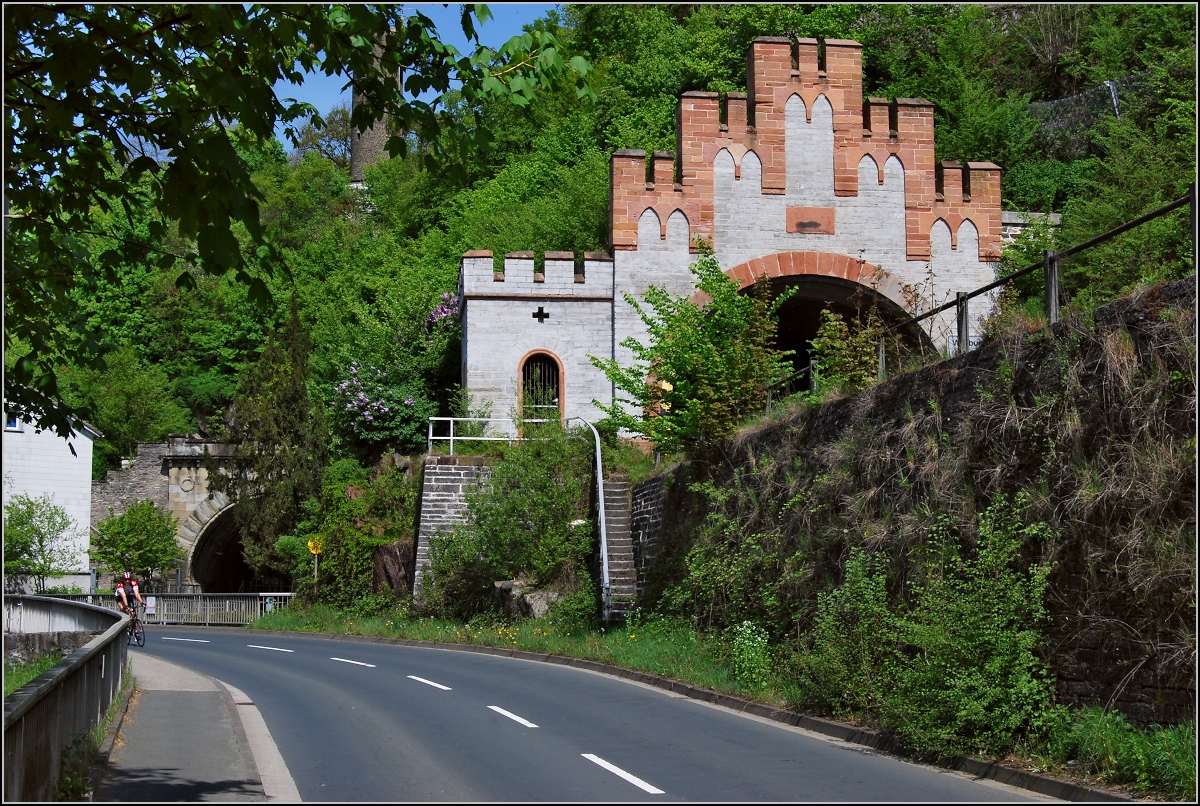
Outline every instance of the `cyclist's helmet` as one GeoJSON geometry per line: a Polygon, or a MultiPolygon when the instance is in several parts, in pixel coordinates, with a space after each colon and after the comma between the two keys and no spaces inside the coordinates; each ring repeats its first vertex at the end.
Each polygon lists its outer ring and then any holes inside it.
{"type": "Polygon", "coordinates": [[[123,573],[123,579],[126,580],[131,580],[132,576],[131,572],[127,571],[123,573]]]}

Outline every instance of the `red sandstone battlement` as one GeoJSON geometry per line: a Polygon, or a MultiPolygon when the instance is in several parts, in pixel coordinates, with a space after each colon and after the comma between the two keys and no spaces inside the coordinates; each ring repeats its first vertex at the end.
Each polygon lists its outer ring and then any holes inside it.
{"type": "Polygon", "coordinates": [[[677,105],[676,152],[656,152],[648,159],[643,151],[625,150],[614,152],[611,165],[610,233],[614,250],[637,249],[638,221],[647,208],[655,209],[665,238],[666,222],[676,209],[688,218],[692,243],[698,237],[711,241],[714,233],[714,158],[722,148],[728,149],[736,161],[735,176],[740,176],[740,161],[746,152],[754,151],[762,166],[762,194],[779,195],[786,193],[785,107],[792,94],[802,98],[810,123],[815,101],[823,95],[833,109],[834,196],[858,196],[859,164],[865,154],[873,157],[883,183],[883,167],[890,156],[897,156],[904,168],[908,260],[922,260],[930,258],[929,233],[938,218],[947,221],[955,245],[961,221],[970,219],[978,230],[980,259],[988,262],[1000,259],[1000,169],[993,163],[935,164],[933,105],[924,99],[862,98],[862,45],[853,41],[761,37],[753,42],[748,56],[747,93],[728,93],[724,99],[712,92],[685,92],[677,105]]]}

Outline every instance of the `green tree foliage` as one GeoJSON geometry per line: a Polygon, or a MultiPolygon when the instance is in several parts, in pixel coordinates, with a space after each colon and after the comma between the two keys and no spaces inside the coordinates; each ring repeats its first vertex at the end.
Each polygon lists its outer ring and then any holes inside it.
{"type": "Polygon", "coordinates": [[[349,170],[352,140],[354,133],[351,123],[351,111],[349,103],[343,101],[335,106],[323,119],[324,127],[319,127],[313,122],[305,123],[298,131],[294,149],[291,156],[294,161],[300,161],[307,153],[316,153],[327,160],[339,169],[344,171],[349,170]]]}
{"type": "Polygon", "coordinates": [[[468,494],[469,513],[465,524],[432,540],[430,548],[430,571],[426,591],[426,605],[434,612],[465,619],[499,606],[492,589],[495,581],[518,579],[534,587],[551,588],[576,600],[568,603],[594,613],[596,599],[587,564],[593,552],[594,534],[588,515],[588,481],[590,477],[591,439],[573,438],[557,421],[543,424],[523,423],[522,430],[526,439],[506,449],[478,490],[468,494]]]}
{"type": "Polygon", "coordinates": [[[119,516],[110,508],[109,517],[98,524],[92,541],[91,558],[99,566],[114,574],[130,571],[148,583],[158,576],[165,579],[166,572],[179,564],[186,555],[176,539],[177,520],[147,499],[133,503],[119,516]]]}
{"type": "MultiPolygon", "coordinates": [[[[1178,54],[1151,70],[1147,82],[1153,90],[1128,100],[1121,119],[1107,118],[1095,127],[1091,141],[1102,158],[1097,159],[1080,192],[1065,203],[1063,225],[1057,239],[1060,247],[1078,243],[1188,194],[1188,186],[1195,181],[1196,89],[1195,50],[1178,54]]],[[[1187,207],[1143,225],[1103,245],[1069,259],[1064,266],[1064,290],[1076,298],[1075,303],[1084,309],[1106,302],[1143,284],[1179,279],[1195,269],[1187,207]]]]}
{"type": "Polygon", "coordinates": [[[23,494],[14,494],[4,503],[4,571],[6,592],[16,591],[24,580],[32,580],[36,594],[45,593],[48,579],[80,570],[77,543],[80,537],[78,527],[63,507],[54,504],[52,496],[45,495],[34,498],[23,494]]]}
{"type": "Polygon", "coordinates": [[[233,446],[226,469],[221,470],[214,459],[209,462],[210,488],[226,493],[235,504],[234,516],[241,535],[242,553],[248,565],[258,573],[290,574],[293,569],[275,549],[279,536],[293,532],[303,515],[303,501],[320,496],[322,470],[328,461],[329,441],[324,414],[310,399],[308,388],[308,358],[311,348],[309,337],[294,305],[281,331],[269,339],[259,359],[246,367],[228,419],[216,435],[233,446]]]}
{"type": "Polygon", "coordinates": [[[703,453],[715,449],[747,415],[763,411],[768,386],[789,374],[788,353],[773,348],[779,306],[788,298],[784,294],[771,301],[768,281],[762,279],[750,294],[740,294],[737,283],[723,273],[714,255],[704,253],[690,268],[696,279],[696,289],[711,300],[703,305],[685,296],[672,296],[664,288],[653,287],[643,295],[649,312],[631,295],[625,295],[648,329],[649,343],[644,345],[631,337],[621,344],[633,352],[634,365],[622,368],[614,359],[589,358],[626,397],[616,397],[610,407],[601,407],[612,421],[622,428],[649,438],[659,450],[674,452],[682,449],[703,453]]]}
{"type": "MultiPolygon", "coordinates": [[[[266,144],[281,121],[294,141],[297,122],[325,125],[311,105],[277,98],[273,86],[283,79],[298,84],[312,70],[353,75],[360,99],[350,117],[359,132],[385,116],[400,132],[419,131],[429,144],[429,159],[454,152],[460,165],[468,153],[487,144],[486,132],[448,113],[444,99],[450,90],[469,103],[504,100],[527,107],[540,89],[568,71],[577,77],[577,93],[587,95],[587,62],[577,57],[565,62],[557,39],[544,30],[523,34],[496,51],[478,45],[466,57],[440,41],[431,20],[402,6],[282,6],[280,5],[14,6],[5,10],[5,132],[12,149],[5,167],[6,200],[14,210],[6,240],[6,346],[18,339],[31,347],[6,379],[5,400],[39,423],[69,435],[71,411],[60,401],[55,372],[58,363],[101,362],[102,346],[80,319],[72,290],[90,287],[120,264],[148,260],[167,269],[180,261],[219,275],[232,270],[260,301],[269,295],[262,276],[272,273],[276,254],[258,211],[261,196],[231,135],[229,121],[236,121],[245,138],[266,144]],[[178,226],[180,252],[126,240],[92,260],[79,246],[80,239],[99,233],[94,213],[135,206],[146,189],[162,218],[150,223],[155,241],[167,233],[169,221],[178,226]],[[235,236],[234,221],[243,227],[251,248],[244,254],[235,236]],[[432,92],[433,102],[412,100],[432,92]]],[[[485,7],[463,6],[462,31],[477,43],[474,24],[490,17],[485,7]]],[[[404,154],[410,142],[396,134],[387,143],[392,153],[404,154]]],[[[191,272],[182,273],[180,283],[191,285],[191,272]]]]}
{"type": "MultiPolygon", "coordinates": [[[[592,251],[607,248],[607,158],[615,147],[674,148],[674,103],[684,90],[744,91],[747,47],[759,35],[845,37],[862,41],[866,93],[927,97],[935,103],[939,157],[996,160],[1002,165],[1005,209],[1066,212],[1062,239],[1075,242],[1174,196],[1194,168],[1194,19],[1185,6],[736,5],[565,7],[531,24],[527,44],[586,54],[597,99],[581,105],[575,72],[545,73],[538,103],[519,107],[507,97],[472,91],[443,93],[436,105],[445,126],[398,126],[408,155],[380,161],[367,171],[367,195],[351,193],[345,172],[317,148],[291,166],[282,146],[246,115],[228,115],[239,123],[222,131],[196,122],[195,137],[225,141],[251,180],[261,237],[235,215],[228,227],[240,262],[277,297],[299,296],[302,316],[313,325],[313,393],[327,408],[350,360],[382,368],[404,363],[406,383],[421,383],[443,413],[457,372],[457,337],[417,339],[426,317],[455,286],[461,253],[471,248],[592,251]],[[1081,154],[1060,154],[1027,114],[1027,102],[1053,101],[1147,69],[1163,77],[1122,98],[1120,128],[1100,118],[1081,154]],[[257,268],[264,238],[276,249],[270,265],[291,270],[272,277],[257,268]],[[460,135],[491,143],[489,149],[455,157],[460,135]],[[428,169],[429,155],[442,157],[442,168],[428,169]]],[[[175,159],[167,167],[117,173],[78,213],[96,235],[76,234],[82,269],[59,310],[53,288],[10,278],[10,306],[32,293],[44,294],[25,310],[52,313],[54,337],[36,343],[10,309],[6,357],[10,381],[50,384],[42,365],[88,367],[92,354],[130,343],[145,362],[162,366],[201,429],[232,400],[241,368],[257,357],[271,328],[282,318],[277,305],[253,305],[245,283],[188,257],[201,247],[191,226],[220,230],[218,223],[180,226],[180,211],[164,206],[164,190],[190,161],[175,159]],[[196,288],[175,288],[183,267],[196,288]]],[[[1176,215],[1166,248],[1152,225],[1143,241],[1129,235],[1113,272],[1109,251],[1067,264],[1066,288],[1083,302],[1141,282],[1187,273],[1187,262],[1177,259],[1185,227],[1176,215]]],[[[234,58],[221,18],[246,16],[250,39],[238,52],[250,53],[292,24],[301,37],[336,31],[350,36],[389,13],[313,8],[292,19],[275,8],[193,10],[175,35],[181,43],[201,29],[216,36],[213,64],[234,58]]],[[[162,68],[170,54],[144,68],[121,61],[122,34],[167,19],[172,6],[88,12],[118,43],[102,54],[116,72],[162,68]]],[[[218,174],[232,172],[223,144],[208,158],[195,195],[175,193],[177,206],[215,197],[218,174]]],[[[10,36],[61,44],[68,19],[31,6],[20,14],[51,22],[44,35],[9,26],[10,36]]],[[[341,141],[340,111],[317,124],[309,109],[291,121],[314,136],[341,141]]],[[[418,16],[396,33],[397,53],[434,52],[434,45],[411,39],[418,16]]],[[[363,40],[337,40],[318,60],[351,50],[361,63],[370,47],[363,40]]],[[[235,81],[249,86],[286,57],[273,53],[263,66],[237,72],[235,81]]],[[[152,89],[128,102],[161,106],[178,99],[152,89]]],[[[486,68],[495,74],[517,64],[538,65],[511,54],[486,68]]],[[[9,88],[15,93],[46,63],[35,59],[9,88]]],[[[29,118],[18,104],[10,119],[23,125],[29,118]]],[[[221,185],[218,212],[234,200],[221,185]]],[[[171,120],[163,137],[188,123],[171,120]]],[[[216,92],[207,78],[194,92],[216,92]]],[[[13,49],[12,65],[32,51],[13,49]]],[[[146,152],[175,148],[163,140],[146,152]]],[[[102,81],[100,100],[112,101],[102,81]]]]}
{"type": "Polygon", "coordinates": [[[195,429],[188,411],[171,391],[167,373],[159,366],[145,366],[132,347],[126,346],[109,355],[104,371],[69,368],[63,375],[64,399],[87,407],[94,413],[92,422],[105,436],[93,444],[93,477],[103,478],[108,467],[118,465],[120,458],[135,456],[138,442],[164,441],[171,433],[190,433],[195,429]]]}
{"type": "Polygon", "coordinates": [[[377,590],[373,573],[375,548],[400,541],[407,543],[410,550],[415,543],[415,519],[419,485],[419,475],[387,458],[369,470],[353,459],[339,459],[325,469],[320,497],[302,502],[304,518],[298,523],[293,534],[283,535],[277,540],[276,549],[288,564],[294,590],[310,598],[342,608],[361,606],[361,602],[395,603],[394,592],[377,590]],[[314,559],[308,547],[309,541],[319,542],[321,550],[318,577],[314,581],[314,559]]]}

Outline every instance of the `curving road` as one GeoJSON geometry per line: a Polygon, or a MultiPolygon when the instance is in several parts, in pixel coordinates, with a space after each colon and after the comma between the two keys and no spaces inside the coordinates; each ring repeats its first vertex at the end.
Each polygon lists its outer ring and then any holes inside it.
{"type": "Polygon", "coordinates": [[[248,631],[157,628],[140,651],[212,676],[245,692],[256,704],[304,800],[335,801],[521,800],[560,801],[696,800],[701,801],[925,801],[958,802],[1046,800],[1032,793],[872,753],[861,748],[631,682],[568,667],[481,654],[248,631]]]}

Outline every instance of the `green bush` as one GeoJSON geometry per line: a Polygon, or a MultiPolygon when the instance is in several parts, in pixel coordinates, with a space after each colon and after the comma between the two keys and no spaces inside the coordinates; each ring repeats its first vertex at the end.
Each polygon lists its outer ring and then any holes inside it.
{"type": "Polygon", "coordinates": [[[697,290],[711,299],[705,306],[691,300],[691,295],[673,296],[665,288],[652,286],[643,296],[647,307],[627,293],[626,299],[639,315],[650,337],[647,345],[631,337],[621,343],[633,353],[634,365],[622,368],[614,359],[589,358],[626,397],[616,397],[610,406],[599,406],[618,427],[649,438],[658,449],[669,454],[684,449],[701,455],[716,450],[746,416],[762,412],[768,386],[790,374],[789,352],[774,350],[778,308],[791,296],[785,292],[772,300],[769,282],[764,277],[751,294],[740,294],[738,283],[724,274],[711,250],[705,250],[691,267],[697,290]]]}
{"type": "Polygon", "coordinates": [[[929,548],[940,555],[928,564],[924,581],[912,587],[916,598],[911,610],[896,619],[897,652],[889,659],[894,686],[884,702],[883,715],[888,726],[905,735],[919,750],[945,756],[968,752],[1004,754],[1048,705],[1053,693],[1052,682],[1033,652],[1041,640],[1040,626],[1046,616],[1043,600],[1050,566],[1034,565],[1024,572],[1016,567],[1023,543],[1039,544],[1049,536],[1045,524],[1023,525],[1020,513],[1023,497],[1013,504],[1002,495],[980,516],[975,558],[965,557],[946,528],[935,529],[929,548]]]}
{"type": "Polygon", "coordinates": [[[468,515],[464,524],[431,540],[425,604],[432,612],[465,620],[499,605],[493,594],[493,582],[519,578],[535,588],[552,588],[565,595],[580,594],[570,605],[560,604],[560,609],[579,610],[585,598],[588,561],[594,550],[594,533],[588,515],[588,494],[593,444],[591,433],[569,434],[558,421],[542,424],[522,423],[523,439],[506,448],[478,489],[467,494],[468,515]]]}
{"type": "Polygon", "coordinates": [[[872,314],[848,324],[840,314],[827,308],[821,310],[817,336],[810,342],[818,392],[831,391],[838,394],[853,394],[876,383],[878,378],[878,362],[876,345],[883,332],[882,324],[877,315],[872,314]]]}
{"type": "Polygon", "coordinates": [[[147,499],[130,505],[123,514],[116,516],[110,507],[109,517],[98,524],[92,542],[91,557],[99,566],[113,573],[128,571],[142,577],[143,582],[149,582],[156,572],[165,577],[167,571],[183,560],[184,554],[176,539],[176,519],[167,512],[158,508],[152,500],[147,499]]]}
{"type": "Polygon", "coordinates": [[[766,685],[770,662],[770,656],[768,646],[768,636],[765,630],[747,619],[734,629],[732,643],[732,663],[734,674],[741,683],[752,691],[759,690],[766,685]]]}
{"type": "Polygon", "coordinates": [[[801,656],[802,687],[815,702],[838,714],[866,713],[879,707],[890,688],[887,661],[894,648],[895,617],[890,609],[886,578],[881,567],[861,548],[853,548],[847,557],[844,584],[828,592],[818,593],[816,614],[808,638],[811,648],[801,656]]]}
{"type": "Polygon", "coordinates": [[[576,577],[574,586],[577,590],[566,595],[559,601],[551,604],[546,619],[557,631],[565,635],[579,634],[595,627],[599,619],[600,605],[597,588],[590,576],[581,575],[576,577]]]}
{"type": "Polygon", "coordinates": [[[54,503],[52,495],[48,494],[33,498],[23,494],[16,494],[4,502],[4,573],[6,580],[6,590],[27,580],[31,580],[37,593],[45,593],[47,580],[77,570],[79,562],[76,545],[79,530],[64,508],[54,503]]]}
{"type": "Polygon", "coordinates": [[[941,757],[967,752],[1005,754],[1017,740],[1042,724],[1054,689],[1034,651],[1042,637],[1038,627],[1046,616],[1042,602],[1050,567],[1036,564],[1025,570],[1017,568],[1022,545],[1041,543],[1048,531],[1044,524],[1024,525],[1020,513],[1024,498],[1013,503],[1001,495],[979,518],[979,533],[973,558],[968,545],[960,545],[944,515],[924,546],[923,581],[912,586],[912,605],[891,604],[883,568],[861,549],[850,550],[844,584],[832,592],[820,594],[807,649],[799,660],[806,697],[838,713],[876,714],[917,751],[941,757]]]}

